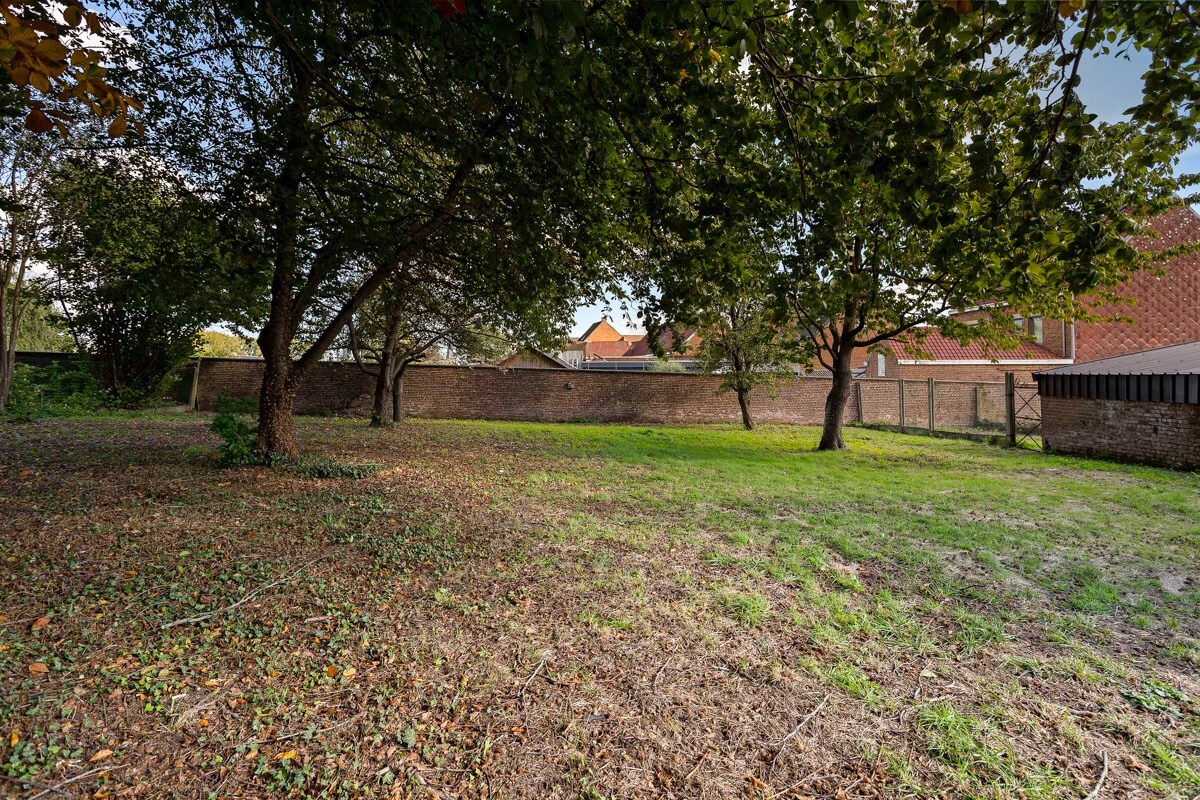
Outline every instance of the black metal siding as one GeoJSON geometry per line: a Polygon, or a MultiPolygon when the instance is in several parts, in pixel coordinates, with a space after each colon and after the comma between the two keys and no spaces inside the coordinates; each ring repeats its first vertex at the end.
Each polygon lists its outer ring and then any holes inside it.
{"type": "Polygon", "coordinates": [[[1091,375],[1069,374],[1036,374],[1039,394],[1045,397],[1073,399],[1094,399],[1145,402],[1200,404],[1200,375],[1192,374],[1170,375],[1091,375]]]}

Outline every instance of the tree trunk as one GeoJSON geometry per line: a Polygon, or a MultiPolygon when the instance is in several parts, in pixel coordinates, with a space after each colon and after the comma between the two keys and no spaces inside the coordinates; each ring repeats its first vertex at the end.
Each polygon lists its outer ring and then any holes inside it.
{"type": "Polygon", "coordinates": [[[822,436],[817,450],[844,450],[846,446],[842,435],[843,421],[852,386],[851,357],[853,346],[845,347],[835,356],[831,387],[826,402],[822,436]]]}
{"type": "Polygon", "coordinates": [[[404,370],[406,365],[402,364],[396,374],[392,384],[392,422],[399,423],[403,421],[403,388],[404,370]]]}
{"type": "Polygon", "coordinates": [[[296,457],[298,453],[294,438],[293,417],[293,407],[294,393],[283,370],[268,365],[260,395],[259,425],[254,449],[262,456],[292,458],[296,457]]]}
{"type": "Polygon", "coordinates": [[[10,393],[14,367],[14,358],[15,354],[6,346],[0,349],[0,414],[5,411],[10,393]]]}
{"type": "Polygon", "coordinates": [[[754,429],[754,424],[751,415],[749,403],[749,390],[739,388],[736,391],[741,413],[744,428],[749,431],[754,429]]]}
{"type": "Polygon", "coordinates": [[[275,320],[270,320],[259,338],[260,348],[264,357],[264,372],[258,412],[258,430],[255,445],[256,452],[265,457],[277,456],[291,458],[296,456],[298,452],[295,444],[292,414],[297,375],[289,352],[290,336],[286,335],[275,320]]]}
{"type": "Polygon", "coordinates": [[[378,372],[376,376],[373,399],[370,427],[377,428],[388,427],[391,422],[391,418],[386,412],[385,406],[388,399],[388,394],[391,389],[391,378],[393,353],[386,347],[382,353],[378,372]]]}

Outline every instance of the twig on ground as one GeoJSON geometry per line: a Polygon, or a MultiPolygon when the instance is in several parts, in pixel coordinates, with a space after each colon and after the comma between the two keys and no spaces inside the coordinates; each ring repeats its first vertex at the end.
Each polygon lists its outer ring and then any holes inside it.
{"type": "Polygon", "coordinates": [[[201,622],[223,613],[231,611],[250,601],[264,591],[288,582],[314,562],[308,562],[280,579],[264,584],[256,588],[231,605],[193,616],[165,623],[159,629],[168,629],[176,626],[201,622]]]}
{"type": "Polygon", "coordinates": [[[1109,761],[1107,751],[1102,751],[1102,758],[1103,760],[1102,769],[1096,784],[1092,791],[1086,796],[1085,800],[1095,800],[1099,797],[1106,779],[1109,767],[1109,761]]]}
{"type": "Polygon", "coordinates": [[[306,729],[278,736],[270,737],[263,739],[253,739],[240,743],[238,747],[254,746],[287,740],[310,734],[314,736],[342,728],[352,724],[361,719],[365,715],[361,712],[352,717],[334,725],[319,729],[306,729]]]}
{"type": "Polygon", "coordinates": [[[0,780],[4,780],[31,789],[40,789],[53,792],[67,797],[66,793],[54,787],[50,787],[28,778],[23,778],[0,773],[0,780]]]}
{"type": "Polygon", "coordinates": [[[800,732],[806,724],[810,721],[825,707],[829,700],[830,696],[826,695],[817,706],[798,723],[788,734],[778,741],[779,747],[769,767],[767,778],[767,782],[770,783],[778,760],[786,747],[788,742],[800,732]]]}
{"type": "Polygon", "coordinates": [[[685,783],[691,779],[700,768],[710,752],[712,752],[713,746],[710,742],[706,747],[704,751],[700,756],[693,768],[683,779],[683,783],[685,783]]]}
{"type": "Polygon", "coordinates": [[[535,668],[525,681],[518,695],[518,699],[523,699],[526,692],[529,686],[546,664],[548,660],[548,657],[543,657],[535,668]]]}
{"type": "Polygon", "coordinates": [[[111,772],[123,768],[123,766],[105,766],[92,769],[73,777],[60,782],[52,786],[48,786],[40,792],[30,797],[29,800],[37,800],[51,793],[64,794],[61,790],[64,787],[82,780],[93,775],[106,772],[111,772]]]}

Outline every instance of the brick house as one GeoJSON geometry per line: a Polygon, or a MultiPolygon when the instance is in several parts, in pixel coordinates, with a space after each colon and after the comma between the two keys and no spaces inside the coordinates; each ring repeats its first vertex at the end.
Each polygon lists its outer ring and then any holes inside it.
{"type": "MultiPolygon", "coordinates": [[[[1154,348],[1200,340],[1200,253],[1194,252],[1173,258],[1154,269],[1141,270],[1114,290],[1128,302],[1115,305],[1097,301],[1089,307],[1100,315],[1132,318],[1132,322],[1114,321],[1092,322],[1013,316],[1014,324],[1027,338],[1018,348],[991,351],[976,343],[964,345],[931,330],[920,344],[904,338],[886,342],[868,360],[867,377],[954,380],[1001,380],[1004,372],[1014,372],[1018,381],[1032,381],[1032,373],[1154,348]]],[[[1149,226],[1158,237],[1138,237],[1132,244],[1141,252],[1156,253],[1185,243],[1200,242],[1200,217],[1190,207],[1182,205],[1153,219],[1149,226]]],[[[995,312],[995,307],[982,306],[957,312],[953,317],[968,325],[995,312]]]]}
{"type": "MultiPolygon", "coordinates": [[[[581,336],[566,345],[554,356],[573,367],[582,368],[585,364],[601,362],[616,367],[627,364],[631,368],[640,368],[662,360],[655,354],[653,344],[646,334],[621,333],[604,318],[589,327],[581,336]]],[[[685,328],[677,332],[666,331],[659,335],[657,342],[668,361],[690,364],[700,340],[695,330],[685,328]]]]}

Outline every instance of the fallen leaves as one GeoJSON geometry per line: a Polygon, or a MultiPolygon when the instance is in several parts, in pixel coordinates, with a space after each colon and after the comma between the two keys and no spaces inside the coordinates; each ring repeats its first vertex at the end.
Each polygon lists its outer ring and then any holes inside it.
{"type": "Polygon", "coordinates": [[[272,759],[276,761],[283,761],[294,760],[299,757],[298,751],[293,749],[276,754],[272,759]]]}
{"type": "Polygon", "coordinates": [[[108,749],[101,749],[91,756],[88,763],[95,763],[106,759],[113,755],[114,750],[108,749]]]}
{"type": "Polygon", "coordinates": [[[48,666],[42,662],[34,662],[29,664],[27,668],[30,675],[41,675],[48,674],[49,670],[48,666]]]}

